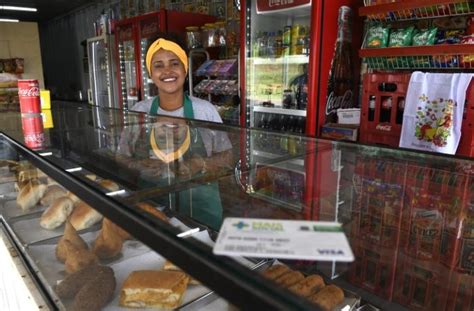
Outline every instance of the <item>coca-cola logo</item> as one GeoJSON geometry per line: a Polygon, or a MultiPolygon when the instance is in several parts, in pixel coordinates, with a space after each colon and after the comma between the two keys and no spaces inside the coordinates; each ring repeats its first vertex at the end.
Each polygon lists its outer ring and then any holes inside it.
{"type": "Polygon", "coordinates": [[[376,126],[376,130],[384,131],[389,132],[392,130],[392,126],[389,124],[379,124],[376,126]]]}
{"type": "Polygon", "coordinates": [[[333,113],[336,113],[337,109],[342,108],[353,108],[353,103],[352,96],[353,98],[353,93],[351,90],[347,90],[344,94],[343,96],[335,96],[333,91],[330,93],[327,100],[326,109],[326,115],[329,115],[333,113]]]}
{"type": "Polygon", "coordinates": [[[28,89],[19,89],[18,93],[20,97],[36,97],[40,96],[40,91],[38,87],[32,87],[28,89]]]}
{"type": "Polygon", "coordinates": [[[24,135],[24,137],[25,143],[31,143],[40,144],[44,143],[45,140],[44,133],[33,133],[35,134],[30,134],[24,135]]]}

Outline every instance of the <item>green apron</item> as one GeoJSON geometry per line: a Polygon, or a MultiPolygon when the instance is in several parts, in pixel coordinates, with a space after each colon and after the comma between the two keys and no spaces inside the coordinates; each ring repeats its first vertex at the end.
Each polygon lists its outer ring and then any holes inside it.
{"type": "MultiPolygon", "coordinates": [[[[187,190],[181,191],[176,195],[171,195],[171,206],[175,206],[179,214],[184,214],[218,231],[222,222],[222,208],[219,190],[217,182],[208,182],[203,185],[197,186],[187,190]]],[[[202,138],[197,129],[191,129],[191,143],[188,151],[184,158],[190,158],[190,156],[196,154],[207,159],[207,153],[202,138]]],[[[191,99],[185,94],[184,101],[184,117],[188,119],[194,119],[194,114],[191,99]]],[[[157,115],[159,107],[159,97],[155,96],[150,111],[149,115],[157,115]]]]}

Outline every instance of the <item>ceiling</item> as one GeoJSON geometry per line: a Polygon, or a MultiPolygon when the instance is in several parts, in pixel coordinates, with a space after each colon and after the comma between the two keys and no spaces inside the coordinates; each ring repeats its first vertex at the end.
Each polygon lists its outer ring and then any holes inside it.
{"type": "Polygon", "coordinates": [[[20,21],[39,22],[44,22],[65,14],[83,6],[94,3],[96,1],[88,0],[0,0],[0,5],[35,7],[39,10],[36,12],[29,12],[0,10],[0,18],[10,18],[19,19],[20,21]]]}

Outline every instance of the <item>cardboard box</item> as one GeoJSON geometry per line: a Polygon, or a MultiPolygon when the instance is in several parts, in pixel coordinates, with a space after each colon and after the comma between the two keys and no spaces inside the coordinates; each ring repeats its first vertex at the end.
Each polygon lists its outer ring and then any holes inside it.
{"type": "Polygon", "coordinates": [[[358,125],[341,124],[331,123],[323,125],[321,132],[321,137],[326,138],[337,140],[357,141],[358,133],[358,125]]]}
{"type": "Polygon", "coordinates": [[[49,90],[40,90],[40,94],[41,110],[50,109],[51,109],[51,105],[50,92],[49,90]]]}
{"type": "Polygon", "coordinates": [[[52,115],[51,110],[46,109],[41,112],[41,114],[43,122],[43,126],[45,129],[48,128],[52,128],[54,127],[52,115]]]}

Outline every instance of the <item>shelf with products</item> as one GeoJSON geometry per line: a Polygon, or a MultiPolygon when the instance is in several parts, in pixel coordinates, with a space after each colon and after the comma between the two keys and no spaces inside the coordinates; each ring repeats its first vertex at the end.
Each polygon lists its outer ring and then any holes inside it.
{"type": "Polygon", "coordinates": [[[289,55],[278,57],[273,58],[271,57],[253,57],[248,60],[254,65],[270,65],[275,64],[273,65],[292,64],[308,64],[309,62],[309,57],[310,56],[302,54],[304,55],[289,55]]]}
{"type": "MultiPolygon", "coordinates": [[[[399,1],[385,1],[388,3],[379,3],[359,8],[359,15],[373,21],[393,21],[416,20],[422,18],[434,18],[474,14],[474,4],[468,0],[403,0],[399,1]]],[[[368,0],[368,4],[372,2],[378,2],[368,0]]]]}

